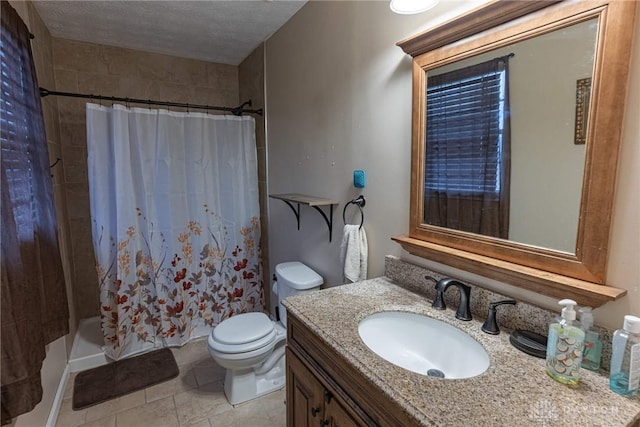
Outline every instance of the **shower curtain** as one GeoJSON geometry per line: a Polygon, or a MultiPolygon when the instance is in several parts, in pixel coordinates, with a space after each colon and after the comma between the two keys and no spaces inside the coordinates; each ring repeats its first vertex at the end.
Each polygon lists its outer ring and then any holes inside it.
{"type": "Polygon", "coordinates": [[[234,314],[263,310],[263,297],[259,247],[260,238],[255,126],[253,117],[220,116],[125,107],[118,105],[111,107],[87,104],[87,128],[88,162],[93,238],[100,289],[100,307],[106,354],[114,360],[155,347],[182,345],[190,339],[208,334],[212,327],[234,314]]]}

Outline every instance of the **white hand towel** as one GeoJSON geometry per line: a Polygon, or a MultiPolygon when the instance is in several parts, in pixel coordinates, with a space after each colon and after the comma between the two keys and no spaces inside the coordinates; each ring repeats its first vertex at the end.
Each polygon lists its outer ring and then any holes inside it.
{"type": "Polygon", "coordinates": [[[368,248],[365,230],[358,225],[345,225],[341,247],[341,257],[344,267],[344,276],[347,281],[355,282],[365,280],[367,276],[367,266],[368,248]]]}

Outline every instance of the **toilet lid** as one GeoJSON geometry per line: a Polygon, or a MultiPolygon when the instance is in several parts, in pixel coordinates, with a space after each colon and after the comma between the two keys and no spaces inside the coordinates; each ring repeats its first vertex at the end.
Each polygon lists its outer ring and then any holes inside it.
{"type": "Polygon", "coordinates": [[[219,343],[229,345],[236,345],[254,342],[263,338],[273,332],[274,328],[273,322],[263,313],[259,312],[246,313],[231,317],[225,320],[215,327],[212,333],[215,340],[219,343]]]}
{"type": "Polygon", "coordinates": [[[213,336],[213,331],[210,335],[208,340],[209,350],[213,350],[220,353],[231,354],[244,354],[258,350],[272,348],[272,347],[276,340],[277,334],[275,328],[273,331],[262,338],[251,342],[240,344],[224,344],[217,341],[213,336]]]}

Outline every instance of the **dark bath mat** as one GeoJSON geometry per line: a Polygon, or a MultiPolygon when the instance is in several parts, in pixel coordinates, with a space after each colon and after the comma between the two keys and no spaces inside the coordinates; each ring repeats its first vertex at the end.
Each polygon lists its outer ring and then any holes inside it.
{"type": "Polygon", "coordinates": [[[73,397],[73,410],[80,410],[124,395],[169,380],[178,376],[179,370],[172,352],[169,348],[163,348],[145,354],[121,360],[78,373],[75,379],[73,397]]]}

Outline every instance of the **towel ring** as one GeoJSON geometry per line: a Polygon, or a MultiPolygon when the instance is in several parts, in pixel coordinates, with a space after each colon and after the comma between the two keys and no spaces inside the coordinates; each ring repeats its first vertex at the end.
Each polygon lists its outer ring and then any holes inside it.
{"type": "Polygon", "coordinates": [[[364,213],[362,207],[364,207],[366,203],[366,201],[362,195],[361,195],[354,199],[352,200],[347,203],[343,209],[343,221],[346,226],[346,215],[345,217],[347,207],[352,204],[356,205],[360,211],[361,215],[361,223],[359,227],[361,230],[364,223],[364,213]]]}

